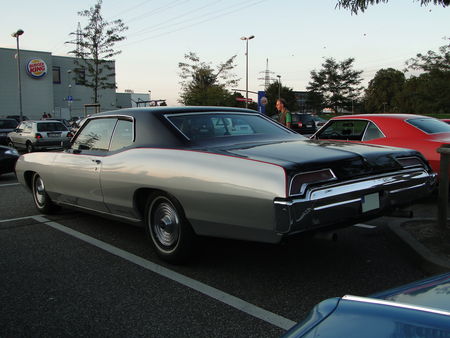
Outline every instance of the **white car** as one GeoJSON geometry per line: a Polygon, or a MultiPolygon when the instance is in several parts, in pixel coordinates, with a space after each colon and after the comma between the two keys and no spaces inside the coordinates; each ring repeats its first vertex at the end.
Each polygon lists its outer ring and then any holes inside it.
{"type": "Polygon", "coordinates": [[[17,149],[23,149],[28,152],[32,152],[36,150],[44,150],[61,149],[64,145],[68,144],[73,135],[64,124],[58,121],[50,120],[43,120],[33,121],[27,120],[29,121],[24,121],[13,131],[8,134],[8,145],[17,149]]]}

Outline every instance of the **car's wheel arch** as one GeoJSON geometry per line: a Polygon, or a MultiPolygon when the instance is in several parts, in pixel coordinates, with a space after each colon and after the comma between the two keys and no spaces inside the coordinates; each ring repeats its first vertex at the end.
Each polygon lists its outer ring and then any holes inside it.
{"type": "Polygon", "coordinates": [[[183,217],[186,215],[183,208],[178,198],[169,192],[159,189],[150,188],[146,187],[147,188],[141,188],[137,189],[134,193],[133,200],[133,205],[135,210],[139,216],[139,218],[144,222],[146,211],[146,207],[148,202],[150,198],[154,199],[162,195],[166,195],[173,200],[177,202],[178,206],[183,217]]]}
{"type": "Polygon", "coordinates": [[[32,171],[25,171],[23,174],[24,180],[28,189],[31,190],[32,190],[32,183],[33,177],[36,172],[32,171]]]}

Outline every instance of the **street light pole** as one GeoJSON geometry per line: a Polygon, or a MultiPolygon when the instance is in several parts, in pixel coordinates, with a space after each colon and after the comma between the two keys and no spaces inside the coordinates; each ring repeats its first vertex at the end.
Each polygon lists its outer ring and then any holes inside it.
{"type": "Polygon", "coordinates": [[[22,101],[21,85],[20,66],[20,57],[19,40],[19,36],[23,34],[25,32],[21,29],[18,29],[16,32],[12,33],[12,37],[16,38],[17,52],[17,65],[18,83],[19,103],[19,108],[20,122],[24,121],[23,120],[22,101]]]}
{"type": "Polygon", "coordinates": [[[71,115],[72,109],[71,110],[72,103],[72,97],[71,90],[72,86],[71,81],[71,75],[72,71],[70,69],[67,71],[68,75],[68,102],[69,114],[70,120],[72,117],[72,113],[71,115]]]}
{"type": "Polygon", "coordinates": [[[282,98],[281,97],[281,75],[277,75],[278,79],[278,99],[282,98]]]}
{"type": "Polygon", "coordinates": [[[248,108],[248,41],[254,38],[256,36],[252,35],[248,37],[241,37],[241,40],[245,40],[246,42],[246,54],[245,52],[246,58],[246,98],[245,107],[248,108]]]}

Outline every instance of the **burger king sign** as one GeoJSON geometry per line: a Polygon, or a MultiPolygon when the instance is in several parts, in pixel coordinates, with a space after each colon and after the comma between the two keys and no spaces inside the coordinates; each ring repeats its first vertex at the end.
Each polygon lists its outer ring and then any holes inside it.
{"type": "Polygon", "coordinates": [[[37,79],[40,78],[44,77],[47,73],[47,66],[45,62],[41,59],[36,58],[29,61],[28,62],[26,68],[27,73],[32,77],[37,79]]]}

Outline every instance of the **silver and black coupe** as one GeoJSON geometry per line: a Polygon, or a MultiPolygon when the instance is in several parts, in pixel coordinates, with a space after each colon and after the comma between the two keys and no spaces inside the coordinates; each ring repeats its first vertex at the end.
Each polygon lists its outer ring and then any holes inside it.
{"type": "Polygon", "coordinates": [[[67,206],[143,225],[150,240],[160,257],[174,263],[185,261],[192,250],[197,236],[211,236],[274,243],[278,243],[285,237],[304,232],[325,231],[354,224],[363,220],[380,216],[387,210],[428,194],[434,187],[435,177],[425,159],[416,151],[385,147],[310,140],[251,110],[219,107],[159,107],[127,109],[101,113],[89,117],[72,139],[70,147],[59,152],[33,153],[22,155],[16,164],[16,173],[19,181],[31,190],[37,209],[43,213],[50,213],[60,206],[67,206]]]}

